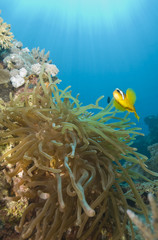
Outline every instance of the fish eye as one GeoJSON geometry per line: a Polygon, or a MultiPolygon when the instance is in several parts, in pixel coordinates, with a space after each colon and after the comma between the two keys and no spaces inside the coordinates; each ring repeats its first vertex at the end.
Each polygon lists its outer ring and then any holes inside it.
{"type": "Polygon", "coordinates": [[[125,96],[124,95],[124,94],[120,89],[116,88],[116,90],[122,97],[124,101],[125,96]]]}
{"type": "Polygon", "coordinates": [[[121,93],[120,89],[116,88],[116,91],[119,93],[121,93]]]}

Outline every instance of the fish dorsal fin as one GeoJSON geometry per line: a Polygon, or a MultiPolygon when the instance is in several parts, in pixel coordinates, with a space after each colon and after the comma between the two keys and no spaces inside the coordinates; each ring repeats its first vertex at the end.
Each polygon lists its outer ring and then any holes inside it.
{"type": "Polygon", "coordinates": [[[129,102],[130,102],[133,106],[136,100],[136,96],[135,92],[131,89],[129,89],[131,88],[127,89],[126,94],[126,96],[129,102]]]}

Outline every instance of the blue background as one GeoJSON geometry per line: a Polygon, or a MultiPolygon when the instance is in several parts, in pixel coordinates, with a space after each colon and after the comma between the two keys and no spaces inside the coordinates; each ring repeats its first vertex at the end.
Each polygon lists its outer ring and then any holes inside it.
{"type": "Polygon", "coordinates": [[[0,7],[2,11],[1,16],[8,24],[11,24],[11,29],[16,39],[23,42],[24,47],[31,49],[39,46],[41,50],[44,48],[50,51],[50,57],[60,70],[58,77],[62,80],[61,89],[71,84],[74,96],[80,92],[80,100],[85,104],[93,103],[101,95],[106,96],[102,101],[102,106],[107,105],[107,96],[112,97],[112,93],[116,87],[124,91],[129,87],[134,89],[137,95],[136,108],[137,112],[140,117],[139,124],[131,112],[130,117],[146,132],[143,119],[146,116],[152,114],[158,114],[158,34],[158,0],[73,0],[1,0],[0,7]]]}

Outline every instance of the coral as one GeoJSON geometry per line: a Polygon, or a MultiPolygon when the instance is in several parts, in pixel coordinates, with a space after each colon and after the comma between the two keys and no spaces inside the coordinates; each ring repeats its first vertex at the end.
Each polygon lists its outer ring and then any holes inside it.
{"type": "Polygon", "coordinates": [[[30,49],[29,51],[28,47],[26,47],[22,49],[22,52],[26,53],[30,53],[30,49]]]}
{"type": "Polygon", "coordinates": [[[35,63],[37,64],[33,64],[31,67],[32,72],[35,74],[39,75],[41,71],[41,69],[42,67],[40,63],[35,63]]]}
{"type": "MultiPolygon", "coordinates": [[[[3,172],[3,167],[0,167],[0,239],[6,240],[9,239],[14,239],[14,240],[18,239],[17,237],[15,238],[13,237],[19,235],[14,231],[14,227],[18,222],[15,217],[11,214],[9,214],[9,211],[12,211],[12,207],[10,206],[8,201],[8,205],[5,200],[8,195],[10,188],[9,184],[7,183],[3,172]]],[[[4,154],[6,147],[5,145],[0,147],[0,155],[4,154]]],[[[14,205],[18,203],[14,202],[14,205]]]]}
{"type": "Polygon", "coordinates": [[[1,77],[0,80],[0,84],[2,84],[6,83],[7,78],[7,82],[11,81],[13,87],[18,88],[22,86],[25,82],[25,77],[29,78],[30,75],[35,74],[39,75],[42,68],[42,65],[45,64],[45,73],[44,75],[46,79],[47,82],[48,80],[48,74],[49,74],[53,77],[55,77],[59,71],[55,65],[54,64],[50,64],[52,60],[48,60],[49,56],[49,52],[45,54],[45,49],[43,49],[40,53],[39,46],[37,49],[35,48],[31,51],[27,48],[23,48],[22,49],[23,45],[21,42],[14,39],[14,41],[12,33],[10,31],[10,26],[5,23],[4,23],[2,18],[0,18],[0,61],[4,61],[0,64],[0,73],[1,77]],[[5,48],[9,48],[8,52],[5,48]],[[9,78],[9,71],[11,76],[9,78]]]}
{"type": "Polygon", "coordinates": [[[156,143],[148,147],[149,152],[150,150],[151,157],[150,161],[155,163],[154,164],[157,162],[158,164],[158,143],[156,143]]]}
{"type": "Polygon", "coordinates": [[[20,200],[16,202],[14,201],[9,201],[5,204],[4,200],[3,203],[1,200],[0,211],[0,239],[6,240],[13,239],[11,240],[16,240],[20,238],[19,234],[14,230],[14,226],[17,224],[23,213],[25,208],[26,208],[26,203],[22,200],[20,200]]]}
{"type": "MultiPolygon", "coordinates": [[[[55,77],[58,73],[59,71],[57,67],[55,66],[57,65],[46,63],[44,65],[45,73],[48,74],[49,74],[53,77],[55,77]]],[[[42,69],[42,65],[39,63],[35,64],[33,64],[31,68],[32,72],[35,74],[39,75],[42,69]]]]}
{"type": "Polygon", "coordinates": [[[15,44],[11,49],[11,51],[12,53],[6,56],[3,60],[4,65],[9,69],[10,73],[10,80],[13,86],[13,87],[18,88],[22,86],[25,82],[25,77],[29,75],[31,72],[31,68],[32,64],[36,63],[35,59],[28,53],[30,52],[26,52],[21,49],[21,42],[14,41],[14,45],[15,44]]]}
{"type": "Polygon", "coordinates": [[[16,47],[21,45],[17,43],[19,43],[20,42],[14,41],[13,44],[14,44],[12,48],[10,50],[11,54],[8,54],[4,57],[3,62],[6,67],[10,70],[18,69],[19,71],[21,68],[25,68],[27,70],[28,74],[31,74],[31,66],[36,63],[36,61],[25,48],[23,49],[16,47]]]}
{"type": "Polygon", "coordinates": [[[0,70],[4,69],[4,65],[3,62],[0,61],[0,70]]]}
{"type": "Polygon", "coordinates": [[[14,54],[10,54],[9,56],[5,57],[3,61],[5,65],[6,65],[8,69],[19,69],[23,67],[25,63],[25,61],[22,56],[16,53],[12,53],[14,54]]]}
{"type": "Polygon", "coordinates": [[[55,66],[57,65],[46,63],[44,64],[45,70],[46,73],[52,75],[50,76],[55,77],[58,73],[59,71],[57,67],[55,66]]]}
{"type": "MultiPolygon", "coordinates": [[[[6,68],[10,71],[10,76],[11,74],[10,80],[13,86],[13,87],[17,88],[21,87],[24,83],[25,81],[25,77],[29,78],[30,75],[34,74],[39,75],[41,71],[42,67],[42,60],[40,61],[41,63],[37,63],[37,61],[30,52],[28,48],[23,48],[22,50],[22,43],[15,40],[13,42],[13,46],[10,50],[10,54],[0,54],[3,55],[3,63],[6,68]]],[[[59,71],[56,65],[46,62],[45,64],[44,62],[45,70],[44,75],[46,79],[47,82],[48,80],[48,74],[49,74],[53,77],[55,77],[59,71]]],[[[44,56],[42,54],[39,56],[43,57],[42,56],[46,59],[46,56],[48,56],[48,54],[44,56]]]]}
{"type": "Polygon", "coordinates": [[[148,147],[148,151],[149,151],[151,156],[149,160],[147,162],[148,165],[151,170],[158,169],[158,143],[156,143],[148,147]]]}
{"type": "MultiPolygon", "coordinates": [[[[14,46],[15,48],[19,49],[22,49],[23,45],[21,41],[14,40],[14,42],[13,40],[14,46]]],[[[12,48],[12,53],[13,51],[14,48],[12,48]]]]}
{"type": "Polygon", "coordinates": [[[19,70],[19,75],[24,78],[25,77],[27,76],[27,71],[24,67],[19,70]]]}
{"type": "Polygon", "coordinates": [[[9,81],[9,83],[5,84],[7,83],[3,84],[1,84],[0,87],[1,88],[0,91],[0,99],[2,99],[6,102],[10,100],[9,96],[11,91],[12,91],[12,85],[10,83],[9,81]]]}
{"type": "Polygon", "coordinates": [[[16,75],[14,78],[14,76],[10,78],[11,84],[12,82],[13,87],[17,88],[23,85],[24,85],[25,81],[25,79],[19,75],[16,75]]]}
{"type": "Polygon", "coordinates": [[[158,143],[158,115],[148,115],[144,120],[144,121],[147,125],[149,130],[149,133],[145,136],[138,136],[137,135],[136,140],[133,145],[133,146],[138,148],[139,152],[142,152],[140,153],[144,154],[150,158],[150,153],[148,147],[149,146],[155,143],[158,143]]]}
{"type": "Polygon", "coordinates": [[[10,73],[11,77],[10,80],[13,86],[13,87],[18,88],[22,86],[22,84],[23,86],[25,82],[25,78],[27,74],[27,71],[24,67],[18,70],[16,69],[11,70],[10,73]]]}
{"type": "Polygon", "coordinates": [[[25,77],[27,76],[27,71],[24,67],[22,68],[18,70],[19,69],[14,69],[10,71],[11,78],[12,77],[17,77],[15,76],[19,75],[24,78],[25,77]]]}
{"type": "MultiPolygon", "coordinates": [[[[0,202],[2,202],[4,197],[7,196],[8,192],[8,188],[4,175],[2,171],[2,169],[0,169],[1,170],[0,173],[0,202]]],[[[1,146],[0,153],[4,151],[4,147],[2,148],[1,146]]]]}
{"type": "Polygon", "coordinates": [[[149,194],[148,195],[148,200],[149,200],[152,212],[152,221],[150,223],[150,227],[149,227],[140,220],[135,213],[130,210],[127,210],[127,213],[129,217],[132,221],[138,228],[141,232],[145,240],[151,240],[149,239],[156,240],[158,239],[158,209],[157,204],[154,199],[153,195],[151,193],[149,194]]]}
{"type": "Polygon", "coordinates": [[[42,77],[43,70],[40,75],[40,80],[31,93],[28,88],[29,83],[26,83],[24,92],[20,93],[16,98],[12,97],[10,101],[0,113],[0,123],[3,128],[0,133],[1,140],[0,145],[13,143],[12,148],[0,157],[7,179],[15,179],[13,189],[15,196],[10,199],[17,200],[24,197],[28,199],[29,204],[24,213],[16,230],[20,232],[22,240],[30,238],[43,240],[58,239],[62,239],[63,236],[67,237],[71,234],[77,239],[83,240],[93,236],[93,240],[100,238],[109,230],[113,240],[119,239],[125,237],[126,231],[127,215],[126,211],[128,208],[133,209],[128,204],[126,200],[130,198],[128,192],[124,195],[121,185],[125,182],[130,188],[134,195],[133,199],[139,208],[134,211],[142,212],[148,221],[147,210],[132,180],[135,173],[131,170],[134,165],[140,164],[142,168],[151,173],[146,167],[144,162],[147,158],[140,154],[130,145],[137,133],[138,128],[133,126],[128,117],[128,113],[123,119],[114,115],[118,112],[113,107],[112,101],[105,109],[99,106],[100,97],[95,104],[91,104],[87,106],[81,106],[78,97],[73,97],[68,87],[64,90],[60,90],[57,85],[59,80],[53,82],[51,77],[49,77],[49,86],[46,87],[42,77]],[[99,113],[93,114],[89,111],[96,108],[99,113]],[[122,159],[128,163],[123,167],[121,163],[122,159]]]}
{"type": "Polygon", "coordinates": [[[0,69],[0,84],[4,84],[9,82],[10,80],[10,74],[8,70],[6,69],[0,69]]]}
{"type": "Polygon", "coordinates": [[[31,54],[33,57],[33,58],[37,60],[37,62],[41,64],[46,63],[51,63],[52,61],[47,59],[49,59],[49,56],[50,52],[48,51],[45,55],[45,49],[41,50],[41,51],[40,53],[40,48],[38,47],[39,48],[34,48],[31,50],[31,54]]]}
{"type": "Polygon", "coordinates": [[[144,120],[147,125],[149,129],[149,131],[150,141],[148,141],[148,145],[150,145],[154,143],[158,142],[158,115],[150,115],[148,116],[147,116],[144,120]]]}
{"type": "MultiPolygon", "coordinates": [[[[147,148],[150,154],[150,158],[146,161],[146,163],[149,169],[153,171],[156,169],[158,169],[158,143],[156,143],[152,145],[147,148]]],[[[145,171],[141,168],[139,167],[141,166],[138,166],[135,168],[136,172],[141,173],[144,177],[144,178],[146,177],[151,179],[152,180],[157,180],[157,177],[156,177],[145,171]]]]}
{"type": "Polygon", "coordinates": [[[12,41],[14,36],[13,35],[11,31],[10,33],[10,30],[11,28],[9,24],[5,23],[1,17],[0,18],[0,50],[2,49],[6,49],[11,47],[13,46],[12,41]]]}
{"type": "Polygon", "coordinates": [[[20,200],[16,201],[7,201],[6,206],[3,210],[4,211],[5,211],[9,219],[9,221],[13,221],[11,220],[16,219],[17,223],[18,221],[22,216],[23,213],[26,208],[26,207],[28,204],[26,198],[21,198],[20,200]]]}

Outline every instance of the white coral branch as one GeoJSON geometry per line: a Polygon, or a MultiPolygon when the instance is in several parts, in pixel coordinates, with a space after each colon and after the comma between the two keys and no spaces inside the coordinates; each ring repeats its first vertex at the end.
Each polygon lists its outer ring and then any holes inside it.
{"type": "Polygon", "coordinates": [[[148,195],[148,199],[150,203],[152,214],[152,221],[150,223],[150,227],[146,226],[142,221],[135,213],[130,210],[127,210],[127,213],[129,217],[136,226],[137,226],[145,240],[157,240],[158,238],[158,208],[153,196],[150,192],[148,195]],[[152,229],[154,230],[151,230],[152,229]]]}

